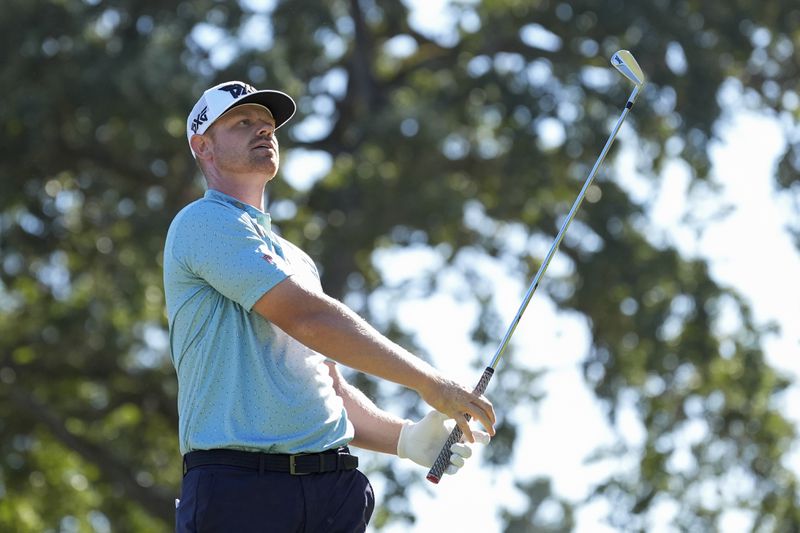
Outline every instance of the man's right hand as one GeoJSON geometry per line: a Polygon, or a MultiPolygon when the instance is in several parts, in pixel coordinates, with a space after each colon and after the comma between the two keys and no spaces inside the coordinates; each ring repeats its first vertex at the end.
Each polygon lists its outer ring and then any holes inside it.
{"type": "Polygon", "coordinates": [[[416,389],[424,400],[436,410],[454,419],[462,431],[465,439],[471,443],[475,442],[475,438],[467,420],[464,415],[467,414],[482,424],[491,437],[495,434],[494,426],[496,418],[492,404],[485,396],[475,394],[470,390],[456,382],[442,376],[438,376],[416,389]]]}

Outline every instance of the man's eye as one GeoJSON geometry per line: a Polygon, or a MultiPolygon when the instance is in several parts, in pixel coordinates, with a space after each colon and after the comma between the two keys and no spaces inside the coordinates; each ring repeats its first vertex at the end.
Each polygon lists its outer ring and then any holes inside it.
{"type": "Polygon", "coordinates": [[[245,126],[250,124],[250,121],[248,119],[244,119],[240,121],[240,124],[245,126]]]}

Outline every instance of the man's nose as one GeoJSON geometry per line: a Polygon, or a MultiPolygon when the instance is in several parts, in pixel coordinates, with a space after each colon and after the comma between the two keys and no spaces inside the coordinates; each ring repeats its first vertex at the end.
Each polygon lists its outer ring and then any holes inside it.
{"type": "Polygon", "coordinates": [[[272,124],[264,122],[260,125],[257,132],[258,135],[262,135],[271,136],[274,134],[275,128],[272,124]]]}

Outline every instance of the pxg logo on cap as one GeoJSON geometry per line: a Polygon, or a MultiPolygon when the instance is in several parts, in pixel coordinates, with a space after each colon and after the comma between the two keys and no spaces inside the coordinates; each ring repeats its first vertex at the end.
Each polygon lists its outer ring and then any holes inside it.
{"type": "Polygon", "coordinates": [[[272,90],[257,90],[250,85],[240,81],[228,81],[215,86],[205,91],[193,108],[187,120],[187,139],[191,147],[191,139],[193,135],[198,134],[202,135],[218,118],[233,107],[249,103],[261,105],[269,110],[275,120],[277,129],[291,118],[296,110],[296,105],[292,98],[283,92],[272,90]]]}
{"type": "MultiPolygon", "coordinates": [[[[235,82],[220,86],[215,87],[214,90],[219,91],[228,92],[234,101],[243,95],[254,93],[257,91],[251,85],[243,83],[235,82]]],[[[195,134],[199,133],[202,134],[208,127],[203,127],[202,131],[197,132],[203,124],[208,121],[208,104],[190,120],[190,129],[195,134]]],[[[203,99],[209,100],[205,94],[203,99]]],[[[226,110],[234,106],[227,106],[226,110]]],[[[224,106],[224,102],[220,103],[224,106]]],[[[223,113],[219,113],[219,116],[223,113]]]]}

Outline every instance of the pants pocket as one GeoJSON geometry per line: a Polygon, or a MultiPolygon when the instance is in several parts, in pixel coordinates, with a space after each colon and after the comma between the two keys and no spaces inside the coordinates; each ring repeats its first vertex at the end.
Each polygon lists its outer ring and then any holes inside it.
{"type": "Polygon", "coordinates": [[[176,502],[176,522],[175,529],[176,533],[194,533],[200,530],[204,515],[208,507],[213,487],[214,474],[201,468],[190,470],[184,477],[182,483],[181,497],[176,502]]]}
{"type": "Polygon", "coordinates": [[[371,518],[375,504],[374,491],[367,477],[359,469],[347,472],[341,472],[337,474],[330,474],[339,478],[331,491],[334,495],[331,500],[337,502],[338,508],[325,521],[327,533],[351,533],[364,532],[371,518]]]}

